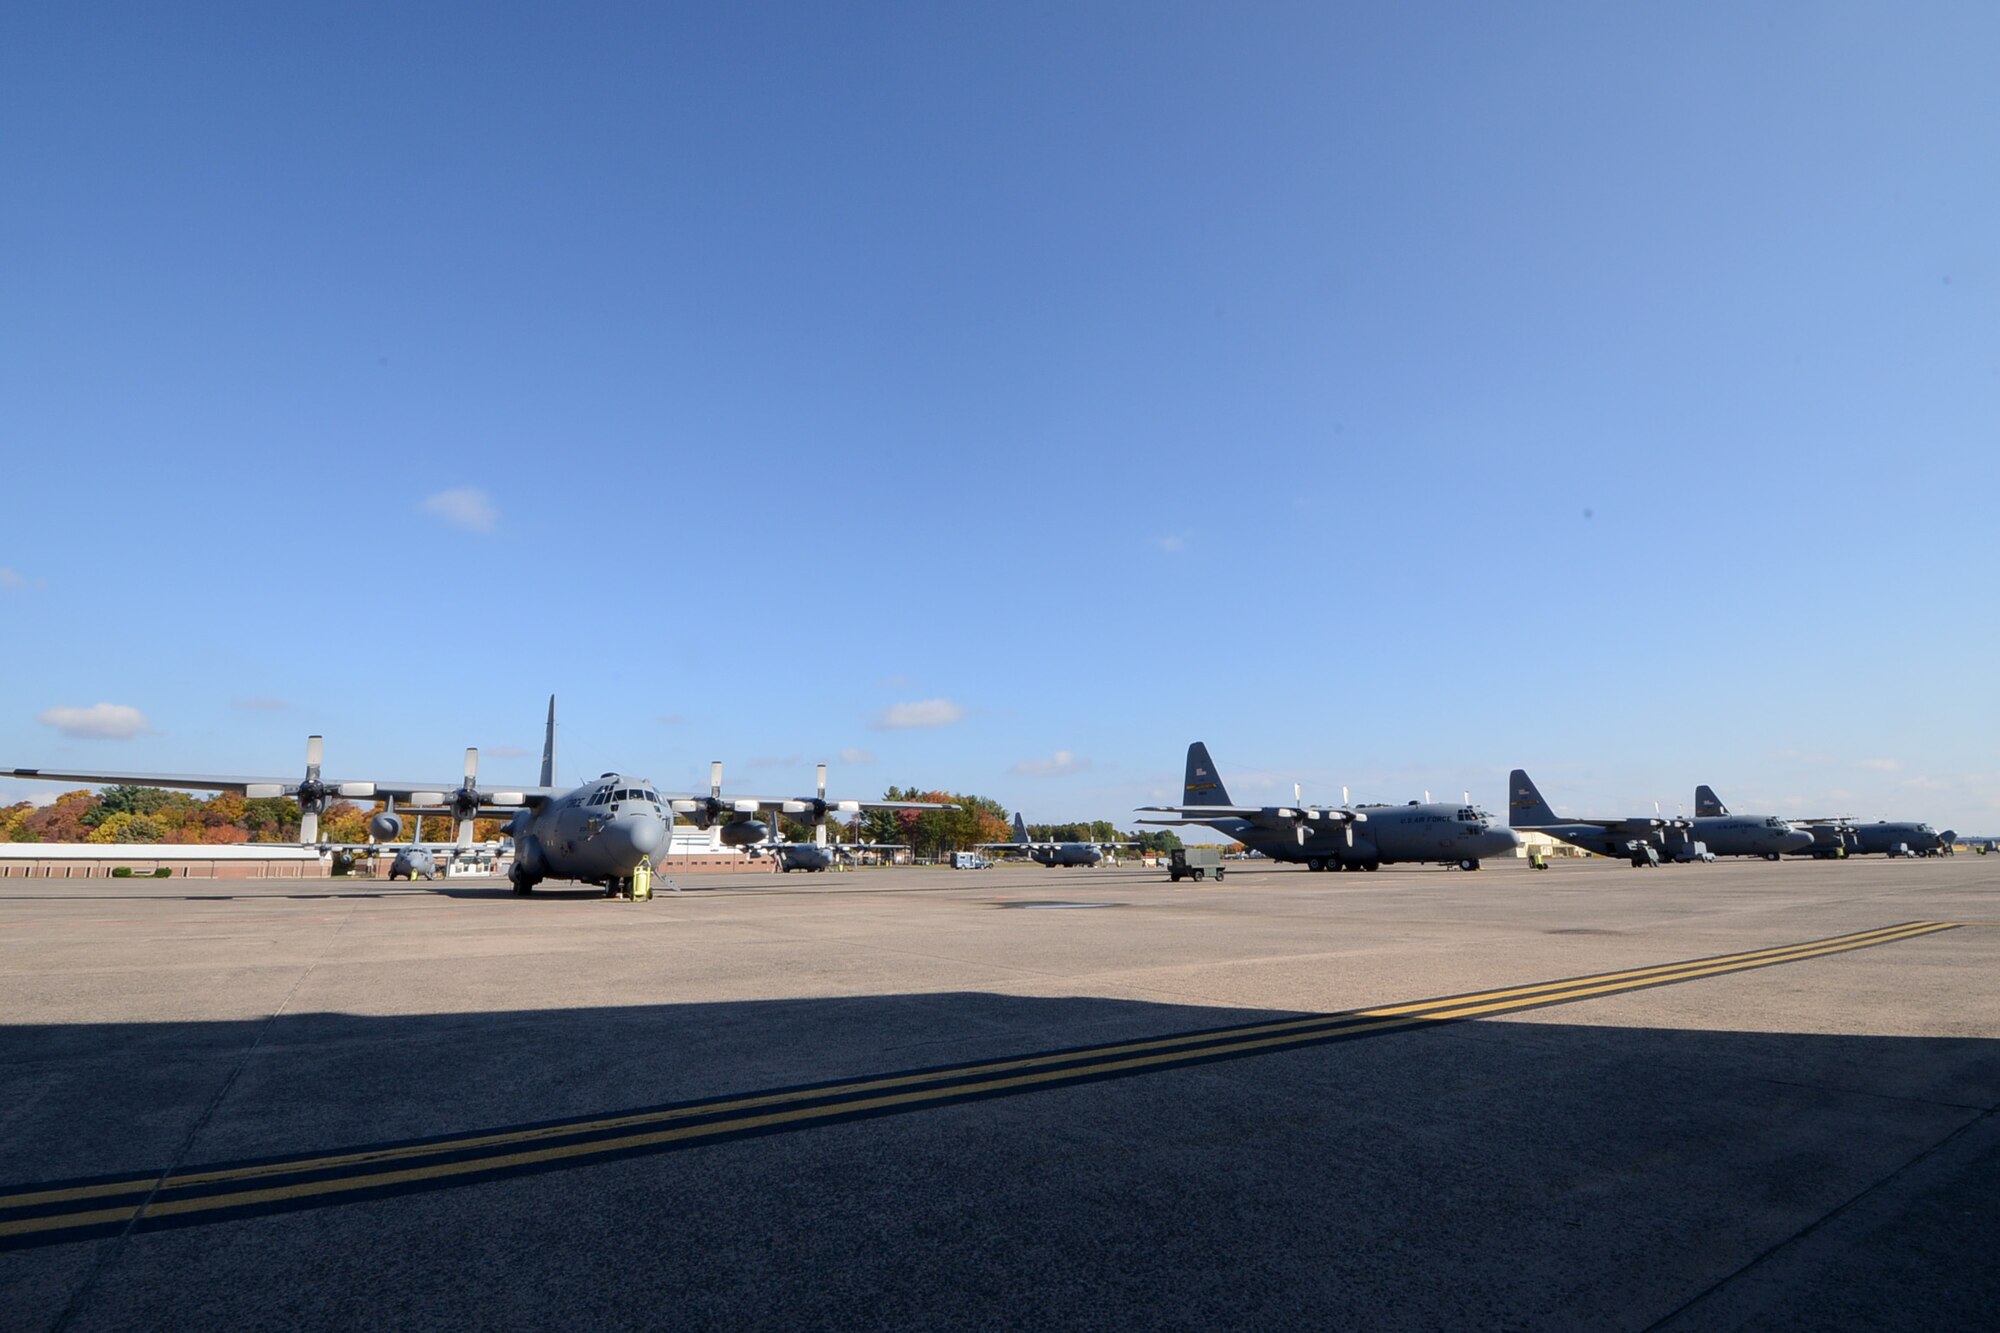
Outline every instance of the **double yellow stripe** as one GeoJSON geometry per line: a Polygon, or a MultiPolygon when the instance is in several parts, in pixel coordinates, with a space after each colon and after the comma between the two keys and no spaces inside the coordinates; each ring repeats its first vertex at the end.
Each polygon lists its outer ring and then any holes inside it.
{"type": "Polygon", "coordinates": [[[1350,1012],[1308,1016],[949,1068],[878,1076],[830,1086],[790,1089],[575,1122],[495,1130],[435,1142],[403,1144],[272,1162],[0,1194],[0,1241],[125,1224],[140,1216],[169,1218],[294,1202],[584,1161],[592,1158],[806,1125],[813,1122],[917,1109],[926,1105],[1027,1091],[1053,1084],[1099,1079],[1431,1024],[1512,1012],[1869,948],[1955,928],[1956,923],[1919,921],[1848,935],[1752,951],[1350,1012]],[[67,1203],[86,1206],[7,1218],[5,1212],[67,1203]],[[187,1192],[231,1183],[247,1188],[192,1194],[187,1192]],[[282,1178],[335,1173],[312,1181],[282,1178]],[[458,1160],[423,1162],[449,1154],[458,1160]]]}

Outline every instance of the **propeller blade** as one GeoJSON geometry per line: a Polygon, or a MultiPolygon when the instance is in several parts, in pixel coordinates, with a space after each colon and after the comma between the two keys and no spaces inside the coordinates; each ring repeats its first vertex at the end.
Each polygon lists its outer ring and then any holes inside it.
{"type": "Polygon", "coordinates": [[[318,735],[312,735],[308,737],[307,750],[307,762],[308,776],[316,778],[322,763],[324,746],[323,737],[318,735]]]}
{"type": "Polygon", "coordinates": [[[457,823],[455,842],[459,847],[468,847],[472,845],[473,837],[473,819],[462,819],[457,823]]]}
{"type": "Polygon", "coordinates": [[[371,782],[345,782],[338,785],[336,789],[341,797],[367,798],[375,796],[375,784],[371,782]]]}
{"type": "Polygon", "coordinates": [[[408,797],[408,803],[412,806],[419,806],[432,807],[442,805],[445,800],[445,793],[438,791],[411,792],[408,797]]]}
{"type": "Polygon", "coordinates": [[[1349,788],[1344,784],[1341,789],[1342,793],[1342,805],[1347,806],[1351,805],[1349,793],[1349,788]]]}
{"type": "Polygon", "coordinates": [[[827,788],[827,764],[821,763],[816,766],[816,792],[818,800],[824,804],[827,788]]]}
{"type": "Polygon", "coordinates": [[[300,842],[306,844],[316,844],[318,840],[319,828],[319,818],[316,812],[307,811],[302,814],[300,829],[300,842]]]}
{"type": "Polygon", "coordinates": [[[518,806],[525,803],[525,792],[491,792],[484,795],[484,804],[499,806],[518,806]]]}
{"type": "Polygon", "coordinates": [[[722,781],[723,765],[721,760],[711,762],[711,797],[719,797],[722,789],[722,781]]]}
{"type": "Polygon", "coordinates": [[[476,747],[468,747],[465,753],[464,784],[467,789],[473,788],[476,784],[478,764],[478,751],[476,747]]]}
{"type": "Polygon", "coordinates": [[[281,784],[248,784],[245,789],[246,799],[269,799],[281,797],[287,794],[285,786],[281,784]]]}

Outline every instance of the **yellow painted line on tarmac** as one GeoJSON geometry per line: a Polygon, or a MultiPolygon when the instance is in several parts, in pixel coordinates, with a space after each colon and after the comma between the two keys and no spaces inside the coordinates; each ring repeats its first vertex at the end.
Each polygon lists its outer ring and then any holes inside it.
{"type": "Polygon", "coordinates": [[[1733,954],[1377,1008],[1318,1015],[803,1088],[793,1088],[587,1120],[496,1130],[461,1137],[171,1174],[25,1189],[0,1194],[0,1212],[39,1209],[28,1216],[0,1217],[0,1241],[124,1226],[141,1217],[162,1220],[304,1202],[568,1164],[609,1156],[1026,1091],[1047,1085],[1089,1081],[1570,1002],[1876,947],[1956,928],[1967,923],[1918,921],[1842,936],[1733,954]],[[123,1202],[96,1208],[49,1208],[122,1196],[123,1202]],[[231,1183],[250,1187],[202,1193],[188,1192],[231,1183]],[[422,1162],[445,1154],[453,1160],[422,1162]]]}

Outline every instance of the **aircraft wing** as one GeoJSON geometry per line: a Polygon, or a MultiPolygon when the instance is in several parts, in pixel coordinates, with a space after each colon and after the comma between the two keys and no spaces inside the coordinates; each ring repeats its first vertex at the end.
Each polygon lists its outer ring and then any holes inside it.
{"type": "MultiPolygon", "coordinates": [[[[123,785],[193,791],[227,792],[254,797],[292,795],[300,785],[297,777],[154,773],[17,767],[0,769],[0,776],[37,781],[93,785],[123,785]]],[[[327,794],[349,799],[394,798],[416,805],[445,805],[451,794],[461,789],[462,777],[439,782],[419,782],[321,779],[327,794]]],[[[546,787],[511,787],[487,793],[492,796],[521,797],[521,804],[537,804],[567,789],[546,787]]]]}
{"type": "MultiPolygon", "coordinates": [[[[902,810],[951,810],[960,808],[954,804],[917,802],[840,800],[828,799],[824,803],[829,813],[856,813],[861,811],[902,810]]],[[[721,798],[743,813],[748,813],[745,806],[754,806],[755,810],[787,814],[812,813],[816,803],[815,798],[755,797],[721,798]]],[[[703,795],[687,799],[702,800],[703,795]]]]}
{"type": "MultiPolygon", "coordinates": [[[[1255,823],[1282,826],[1303,822],[1307,824],[1365,822],[1366,814],[1336,807],[1256,807],[1229,805],[1138,806],[1139,811],[1170,814],[1183,817],[1180,822],[1201,823],[1219,819],[1244,819],[1255,823]]],[[[1157,824],[1167,821],[1141,819],[1140,823],[1157,824]]]]}
{"type": "MultiPolygon", "coordinates": [[[[1598,818],[1559,816],[1554,825],[1587,825],[1613,832],[1627,832],[1644,834],[1667,829],[1691,827],[1691,821],[1683,818],[1653,817],[1598,818]]],[[[1537,825],[1518,826],[1525,831],[1536,831],[1537,825]]]]}
{"type": "MultiPolygon", "coordinates": [[[[297,778],[231,775],[176,774],[77,770],[44,768],[0,768],[0,776],[37,781],[105,785],[123,785],[183,790],[246,793],[253,789],[295,787],[297,778]]],[[[375,784],[327,781],[325,785],[343,795],[351,794],[346,789],[369,787],[369,793],[354,791],[354,795],[372,794],[375,784]]],[[[457,783],[447,784],[446,791],[455,788],[457,783]]]]}
{"type": "MultiPolygon", "coordinates": [[[[374,795],[383,798],[392,797],[413,806],[448,805],[452,795],[460,789],[462,778],[441,783],[433,782],[426,783],[397,781],[373,783],[374,795]]],[[[507,806],[540,804],[571,789],[562,787],[516,786],[491,785],[480,789],[489,798],[508,798],[501,803],[507,806]]],[[[512,813],[511,808],[501,813],[512,813]]],[[[481,817],[488,817],[483,811],[481,817]]]]}

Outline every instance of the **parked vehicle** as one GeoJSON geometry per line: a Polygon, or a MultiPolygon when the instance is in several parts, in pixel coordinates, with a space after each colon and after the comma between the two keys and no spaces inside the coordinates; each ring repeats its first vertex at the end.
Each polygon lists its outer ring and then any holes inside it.
{"type": "Polygon", "coordinates": [[[1190,877],[1199,882],[1207,878],[1210,873],[1219,881],[1224,877],[1223,854],[1220,848],[1209,846],[1174,848],[1170,853],[1169,867],[1171,882],[1178,882],[1184,877],[1190,877]]]}

